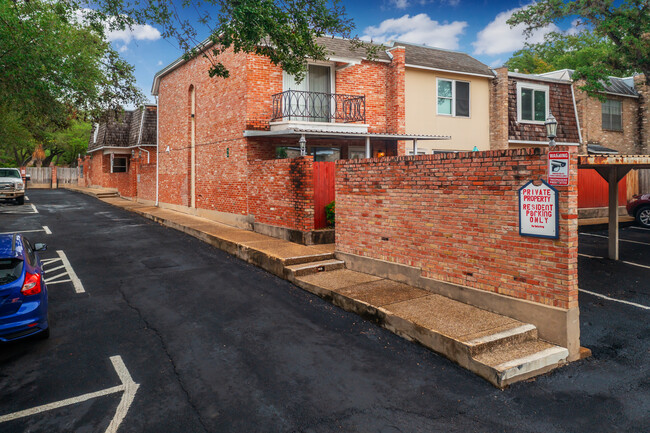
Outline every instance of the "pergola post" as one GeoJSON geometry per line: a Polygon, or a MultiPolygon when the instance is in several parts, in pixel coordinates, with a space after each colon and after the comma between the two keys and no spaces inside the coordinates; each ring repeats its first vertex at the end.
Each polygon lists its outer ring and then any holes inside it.
{"type": "Polygon", "coordinates": [[[418,142],[417,138],[413,140],[413,155],[416,156],[417,154],[417,142],[418,142]]]}
{"type": "Polygon", "coordinates": [[[371,153],[370,138],[368,135],[366,138],[365,146],[366,158],[371,158],[371,153]]]}
{"type": "Polygon", "coordinates": [[[608,172],[609,204],[608,249],[609,258],[613,260],[619,260],[619,229],[618,206],[618,169],[614,166],[610,166],[608,172]]]}

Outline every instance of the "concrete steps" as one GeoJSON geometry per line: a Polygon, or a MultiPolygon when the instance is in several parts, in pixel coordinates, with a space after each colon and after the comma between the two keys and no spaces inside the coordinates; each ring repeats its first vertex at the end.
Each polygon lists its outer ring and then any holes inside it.
{"type": "Polygon", "coordinates": [[[358,314],[411,341],[415,341],[455,362],[501,388],[513,383],[547,372],[565,363],[569,355],[568,350],[539,339],[537,329],[534,325],[525,323],[410,286],[393,281],[344,269],[344,264],[335,259],[286,267],[287,278],[298,286],[330,301],[341,308],[358,314]]]}
{"type": "Polygon", "coordinates": [[[331,258],[331,259],[322,260],[318,261],[286,266],[285,270],[287,277],[291,279],[320,272],[327,272],[345,268],[345,262],[343,261],[331,258]]]}

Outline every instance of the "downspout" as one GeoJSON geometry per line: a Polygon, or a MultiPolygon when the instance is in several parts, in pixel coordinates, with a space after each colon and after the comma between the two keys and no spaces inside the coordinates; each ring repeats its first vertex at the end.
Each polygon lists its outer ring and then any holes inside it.
{"type": "Polygon", "coordinates": [[[141,151],[143,151],[147,153],[147,164],[151,163],[150,162],[150,152],[147,150],[143,148],[138,146],[138,149],[141,151]]]}
{"type": "Polygon", "coordinates": [[[576,103],[573,85],[572,81],[571,88],[572,98],[573,102],[574,112],[576,119],[577,126],[578,130],[579,140],[579,144],[582,145],[583,143],[579,118],[576,103]]]}
{"type": "Polygon", "coordinates": [[[155,206],[158,207],[159,205],[159,162],[160,158],[159,149],[159,115],[160,107],[158,98],[156,95],[156,107],[157,105],[156,114],[157,120],[156,131],[156,151],[157,155],[156,168],[156,191],[155,195],[156,199],[155,202],[155,206]]]}

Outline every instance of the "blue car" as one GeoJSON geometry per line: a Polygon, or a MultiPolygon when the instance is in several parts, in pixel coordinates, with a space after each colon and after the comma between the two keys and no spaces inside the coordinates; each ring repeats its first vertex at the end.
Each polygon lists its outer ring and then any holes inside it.
{"type": "Polygon", "coordinates": [[[31,244],[28,239],[19,234],[0,235],[0,341],[5,342],[33,336],[45,339],[49,337],[50,331],[48,323],[48,298],[42,265],[36,252],[46,250],[47,246],[41,243],[31,244]]]}

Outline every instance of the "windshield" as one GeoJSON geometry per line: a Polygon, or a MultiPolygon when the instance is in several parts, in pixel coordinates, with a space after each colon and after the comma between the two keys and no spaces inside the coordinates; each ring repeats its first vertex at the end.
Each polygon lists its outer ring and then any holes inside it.
{"type": "Polygon", "coordinates": [[[4,169],[0,168],[0,177],[18,178],[19,180],[21,177],[19,171],[15,169],[4,169]]]}
{"type": "Polygon", "coordinates": [[[0,259],[0,285],[8,284],[18,279],[22,273],[23,261],[18,259],[0,259]]]}

